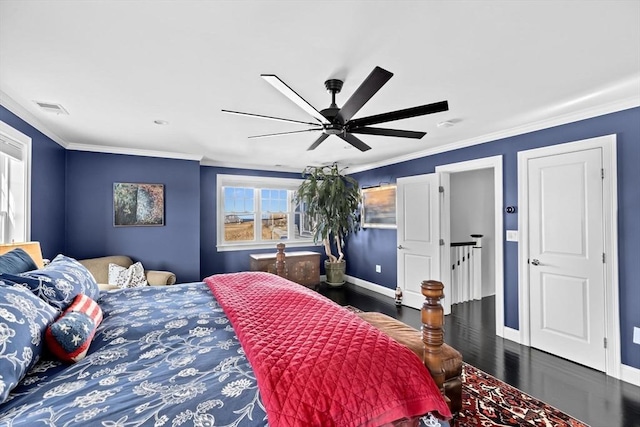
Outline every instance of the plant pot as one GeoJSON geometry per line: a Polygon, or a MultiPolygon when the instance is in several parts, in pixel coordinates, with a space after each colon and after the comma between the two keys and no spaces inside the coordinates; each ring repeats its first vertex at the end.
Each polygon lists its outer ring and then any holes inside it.
{"type": "Polygon", "coordinates": [[[338,263],[332,263],[325,259],[325,263],[326,283],[330,286],[342,286],[345,282],[344,277],[346,269],[346,262],[347,261],[343,260],[338,263]]]}

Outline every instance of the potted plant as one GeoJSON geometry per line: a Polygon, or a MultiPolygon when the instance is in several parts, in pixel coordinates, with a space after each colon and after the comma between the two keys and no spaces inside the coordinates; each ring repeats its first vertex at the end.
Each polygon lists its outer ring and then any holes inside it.
{"type": "Polygon", "coordinates": [[[326,279],[328,285],[337,286],[344,284],[344,276],[346,264],[343,251],[344,239],[349,233],[357,231],[360,227],[358,219],[358,208],[361,198],[358,182],[354,178],[344,175],[336,163],[330,166],[308,166],[303,173],[304,180],[296,191],[295,200],[304,207],[306,215],[307,225],[312,230],[314,242],[322,241],[328,258],[325,262],[326,279]],[[337,255],[332,252],[335,247],[337,255]]]}

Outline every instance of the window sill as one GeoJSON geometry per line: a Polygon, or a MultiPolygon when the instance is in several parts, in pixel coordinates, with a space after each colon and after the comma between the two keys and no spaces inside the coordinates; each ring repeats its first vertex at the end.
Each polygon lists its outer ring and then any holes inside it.
{"type": "Polygon", "coordinates": [[[312,239],[307,240],[287,241],[274,241],[259,243],[254,242],[243,244],[218,244],[216,247],[218,252],[235,251],[255,250],[266,249],[275,249],[278,243],[284,243],[287,249],[290,248],[317,246],[321,246],[321,243],[315,244],[312,239]]]}

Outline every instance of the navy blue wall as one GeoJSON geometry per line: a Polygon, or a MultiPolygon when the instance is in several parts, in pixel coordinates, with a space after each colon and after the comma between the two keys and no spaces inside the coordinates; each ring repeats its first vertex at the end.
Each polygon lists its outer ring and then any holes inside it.
{"type": "Polygon", "coordinates": [[[80,259],[108,255],[127,255],[136,261],[141,261],[145,269],[169,270],[175,273],[179,282],[195,281],[200,280],[200,212],[199,163],[194,161],[74,151],[68,151],[67,155],[66,216],[66,251],[69,256],[80,259]],[[144,227],[114,227],[113,222],[113,182],[152,183],[165,184],[165,225],[144,227]]]}
{"type": "Polygon", "coordinates": [[[32,138],[31,209],[31,240],[40,241],[43,257],[51,259],[60,253],[64,253],[65,243],[65,149],[45,135],[2,106],[0,106],[0,120],[32,138]]]}
{"type": "MultiPolygon", "coordinates": [[[[250,260],[249,254],[258,253],[276,252],[274,243],[273,248],[264,250],[251,250],[218,252],[216,248],[217,240],[217,204],[216,200],[217,192],[217,185],[216,174],[222,174],[290,178],[301,178],[301,173],[294,173],[272,172],[218,167],[202,166],[200,176],[201,200],[201,223],[200,238],[202,243],[200,251],[201,257],[201,273],[203,278],[214,274],[249,270],[250,260]]],[[[322,253],[322,259],[326,258],[322,247],[312,246],[313,247],[292,248],[287,250],[308,250],[322,253]]]]}
{"type": "MultiPolygon", "coordinates": [[[[125,254],[143,262],[146,268],[173,270],[181,281],[197,280],[215,273],[248,270],[249,254],[257,251],[217,252],[216,247],[216,173],[264,176],[300,177],[294,174],[199,166],[197,162],[143,157],[67,151],[28,124],[0,106],[0,119],[33,138],[32,199],[32,239],[40,241],[46,258],[62,252],[80,258],[110,254],[125,254]],[[165,184],[166,227],[114,227],[112,221],[112,182],[149,182],[165,184]]],[[[633,326],[640,326],[640,264],[637,260],[640,252],[640,168],[640,107],[578,122],[383,167],[354,175],[362,186],[394,181],[400,177],[434,172],[435,166],[497,155],[503,155],[504,189],[504,206],[517,205],[517,151],[612,134],[618,134],[618,215],[620,308],[622,363],[640,369],[640,354],[631,342],[633,326]]],[[[365,229],[348,239],[346,250],[348,275],[391,288],[396,287],[396,230],[365,229]],[[375,264],[382,264],[382,274],[375,273],[375,264]]],[[[505,325],[518,330],[517,243],[506,242],[504,255],[505,303],[505,325]]],[[[517,229],[517,215],[504,215],[504,229],[517,229]]],[[[322,252],[317,246],[306,249],[322,252]]]]}
{"type": "MultiPolygon", "coordinates": [[[[632,342],[632,327],[640,325],[640,265],[638,261],[640,252],[640,140],[640,107],[628,110],[465,148],[383,167],[355,174],[361,186],[376,185],[382,182],[394,182],[401,177],[435,172],[435,166],[498,155],[503,155],[504,193],[504,206],[517,205],[517,152],[530,149],[612,134],[617,134],[619,277],[622,363],[640,368],[640,353],[632,342]]],[[[396,287],[396,230],[364,229],[349,239],[347,251],[347,274],[391,288],[396,287]],[[382,264],[382,274],[375,273],[375,264],[382,264]]],[[[506,242],[505,246],[504,267],[505,325],[518,330],[518,260],[517,243],[506,242]]],[[[504,214],[504,229],[517,229],[517,215],[504,214]]]]}

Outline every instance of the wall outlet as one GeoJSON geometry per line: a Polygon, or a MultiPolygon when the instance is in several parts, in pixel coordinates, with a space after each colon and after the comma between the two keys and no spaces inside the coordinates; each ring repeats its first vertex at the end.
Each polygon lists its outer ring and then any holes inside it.
{"type": "Polygon", "coordinates": [[[375,267],[376,273],[381,273],[381,265],[376,265],[375,267]]]}
{"type": "Polygon", "coordinates": [[[519,241],[518,240],[518,230],[507,230],[506,233],[506,241],[515,242],[519,241]]]}
{"type": "Polygon", "coordinates": [[[634,327],[633,338],[633,343],[638,344],[640,344],[640,327],[634,327]]]}

